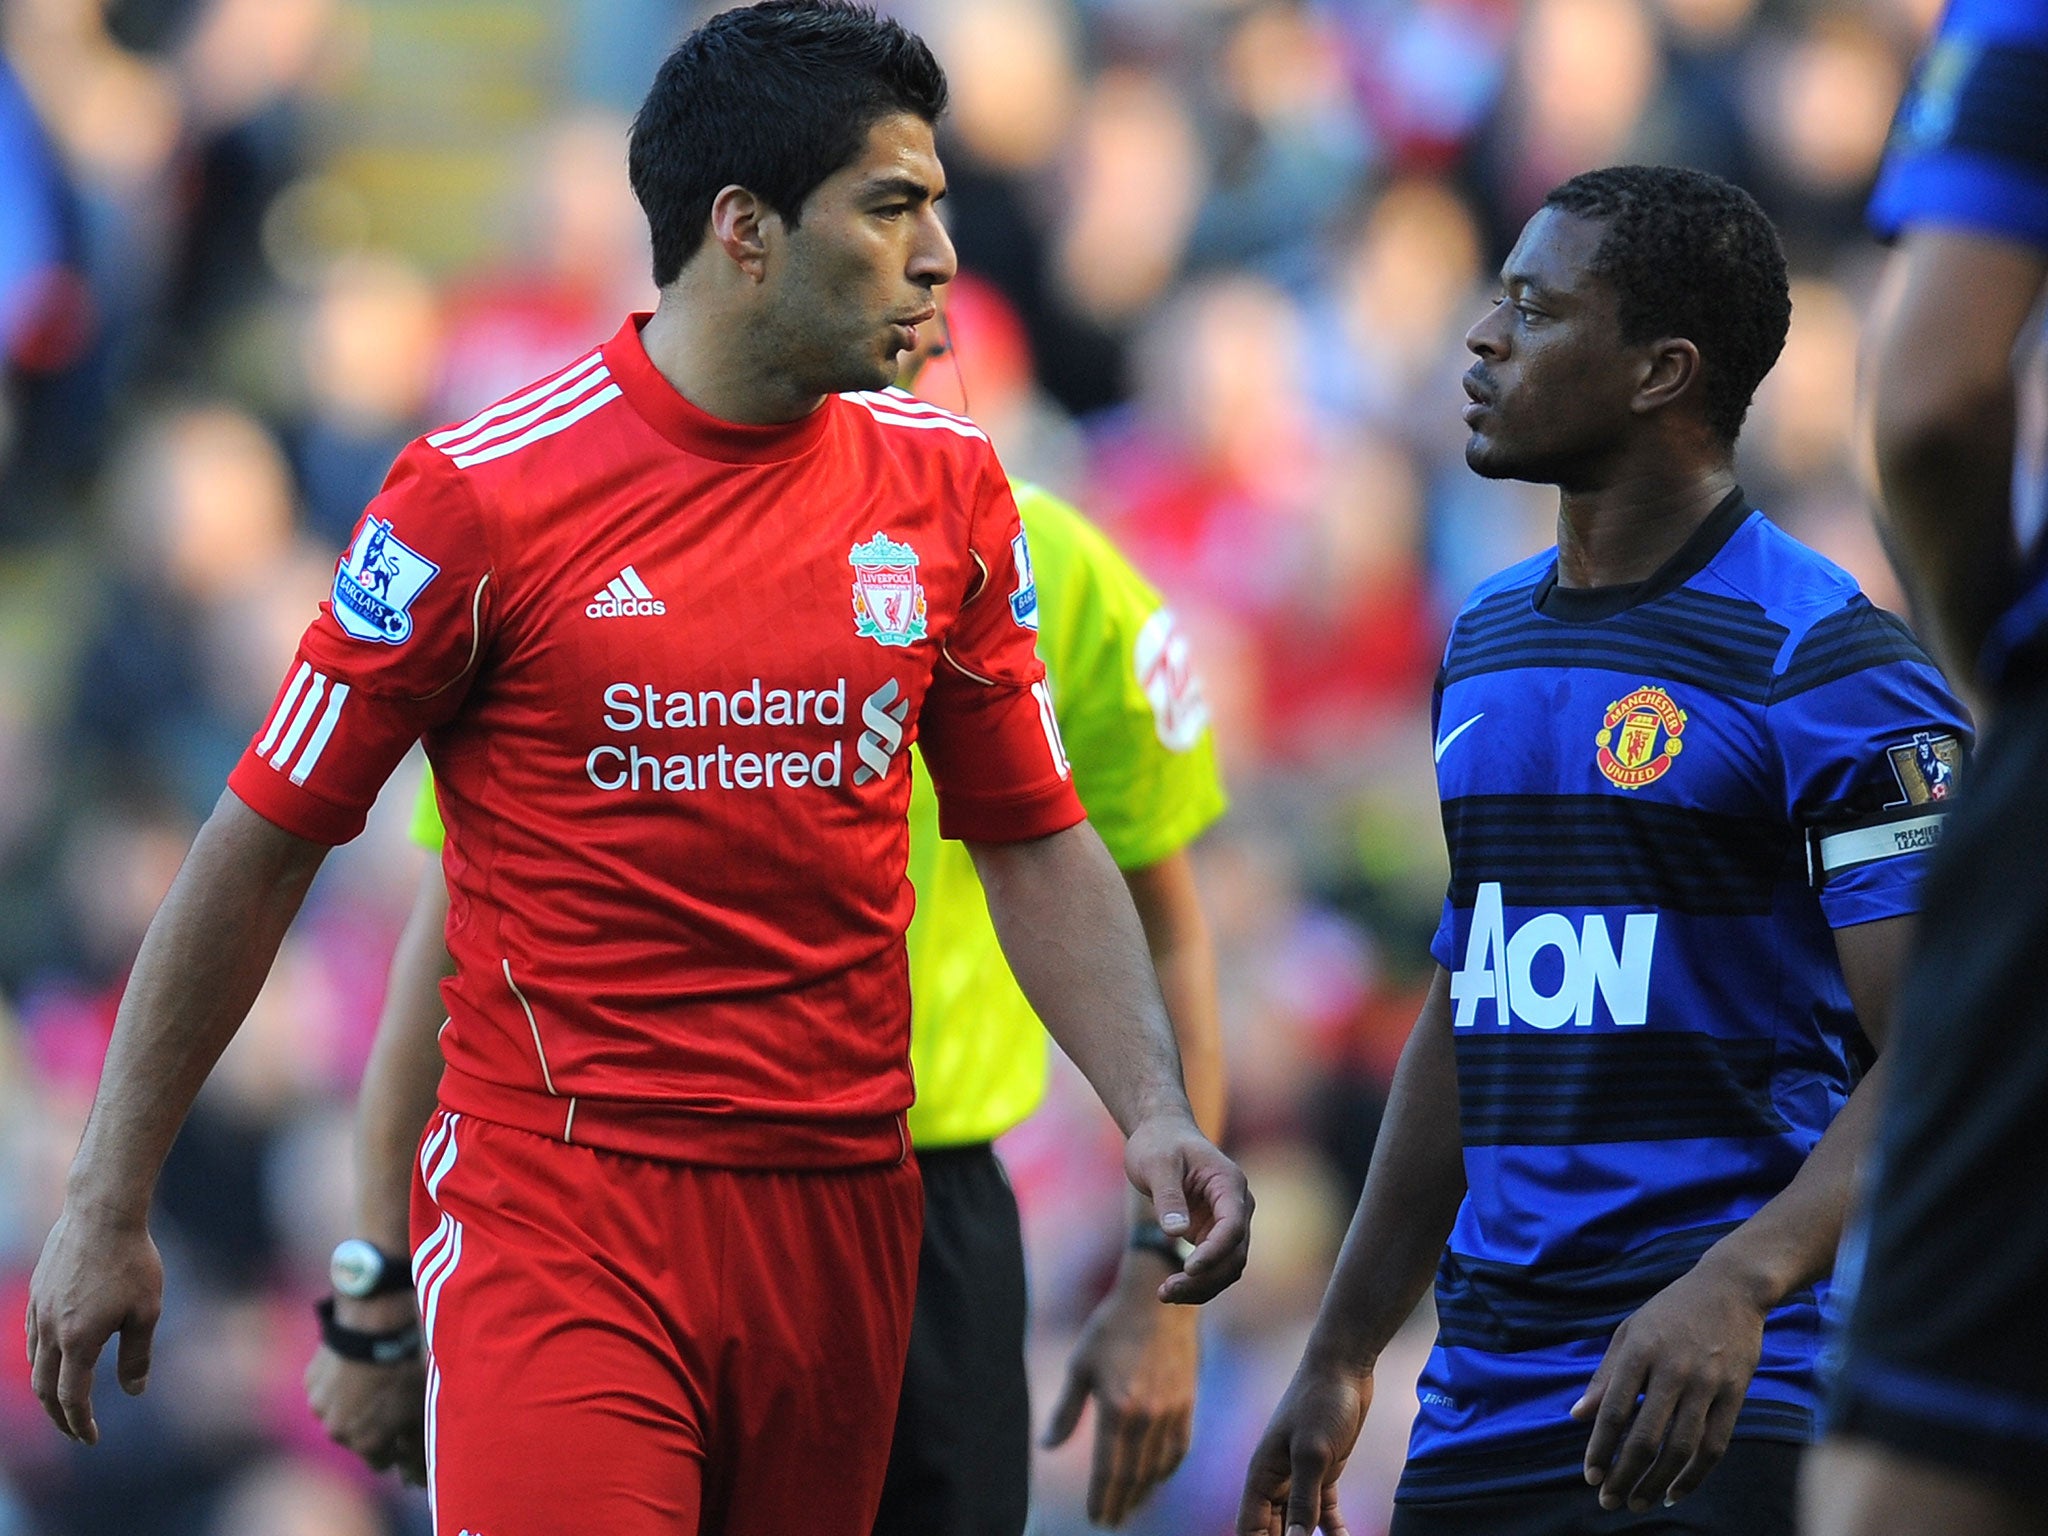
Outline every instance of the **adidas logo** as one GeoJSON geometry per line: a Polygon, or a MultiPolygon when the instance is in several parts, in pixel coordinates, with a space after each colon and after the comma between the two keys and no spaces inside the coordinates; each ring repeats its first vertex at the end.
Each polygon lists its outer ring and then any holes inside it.
{"type": "Polygon", "coordinates": [[[654,597],[632,565],[628,564],[586,607],[586,615],[593,618],[640,615],[663,615],[666,610],[664,602],[654,597]]]}

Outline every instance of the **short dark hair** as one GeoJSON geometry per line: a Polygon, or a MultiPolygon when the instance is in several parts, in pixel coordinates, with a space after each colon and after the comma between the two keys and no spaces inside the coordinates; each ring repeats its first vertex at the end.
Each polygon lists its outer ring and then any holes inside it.
{"type": "Polygon", "coordinates": [[[1735,184],[1704,172],[1672,167],[1631,165],[1600,169],[1577,176],[1550,191],[1544,205],[1606,224],[1593,266],[1617,290],[1622,338],[1630,345],[1665,336],[1692,340],[1702,357],[1704,399],[1709,425],[1727,444],[1734,444],[1756,388],[1775,363],[1788,335],[1791,307],[1785,256],[1775,228],[1755,199],[1735,184]]]}
{"type": "Polygon", "coordinates": [[[703,241],[712,200],[725,185],[740,185],[757,195],[794,227],[805,201],[821,182],[854,160],[876,120],[905,111],[934,124],[946,109],[947,85],[943,71],[922,39],[865,5],[838,0],[764,0],[759,4],[719,13],[685,38],[663,62],[633,124],[629,148],[630,183],[649,221],[656,286],[671,283],[703,241]]]}

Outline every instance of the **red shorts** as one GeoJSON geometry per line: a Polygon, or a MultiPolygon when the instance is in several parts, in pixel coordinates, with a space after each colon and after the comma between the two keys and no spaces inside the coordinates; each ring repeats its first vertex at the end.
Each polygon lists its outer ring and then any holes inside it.
{"type": "Polygon", "coordinates": [[[914,1297],[922,1196],[915,1164],[800,1172],[714,1169],[608,1153],[441,1111],[428,1123],[412,1205],[415,1270],[429,1352],[427,1442],[436,1536],[698,1536],[868,1536],[885,1473],[914,1297]]]}

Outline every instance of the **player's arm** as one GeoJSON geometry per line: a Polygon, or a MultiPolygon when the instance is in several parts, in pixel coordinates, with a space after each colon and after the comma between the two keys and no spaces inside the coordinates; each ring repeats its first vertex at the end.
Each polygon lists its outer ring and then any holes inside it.
{"type": "Polygon", "coordinates": [[[329,848],[279,828],[227,792],[203,826],[145,937],[120,1005],[103,1073],[67,1186],[65,1203],[32,1276],[27,1335],[34,1390],[57,1426],[71,1437],[93,1444],[99,1435],[89,1402],[95,1364],[108,1339],[119,1332],[118,1378],[131,1395],[144,1390],[161,1299],[162,1266],[146,1224],[162,1163],[207,1074],[253,1005],[287,929],[329,848]]]}
{"type": "Polygon", "coordinates": [[[1282,1531],[1344,1533],[1345,1525],[1336,1501],[1337,1484],[1370,1406],[1377,1359],[1427,1290],[1466,1191],[1448,974],[1440,967],[1398,1064],[1364,1189],[1297,1371],[1268,1424],[1248,1469],[1237,1527],[1242,1536],[1281,1536],[1282,1531]]]}
{"type": "MultiPolygon", "coordinates": [[[[1689,1495],[1724,1454],[1758,1360],[1767,1314],[1795,1292],[1826,1277],[1833,1268],[1857,1167],[1874,1133],[1887,1074],[1882,1057],[1855,1089],[1788,1187],[1707,1251],[1694,1269],[1654,1297],[1619,1327],[1573,1416],[1594,1422],[1585,1460],[1587,1481],[1600,1485],[1602,1507],[1642,1510],[1689,1495]]],[[[1914,917],[1897,916],[1835,930],[1838,957],[1860,1024],[1873,1044],[1882,1048],[1912,935],[1914,917]]]]}
{"type": "Polygon", "coordinates": [[[1036,1013],[1090,1082],[1126,1136],[1126,1170],[1134,1186],[1149,1198],[1165,1231],[1197,1242],[1183,1272],[1166,1277],[1157,1290],[1162,1301],[1204,1301],[1237,1279],[1246,1260],[1251,1204],[1242,1173],[1200,1130],[1184,1086],[1178,1050],[1136,910],[1112,859],[1092,827],[1083,821],[1048,836],[1017,842],[968,842],[1006,959],[1036,1013]]]}
{"type": "MultiPolygon", "coordinates": [[[[1050,1448],[1067,1440],[1091,1396],[1098,1415],[1087,1509],[1091,1521],[1115,1527],[1181,1463],[1189,1445],[1198,1363],[1197,1318],[1191,1310],[1162,1305],[1156,1293],[1175,1265],[1159,1248],[1127,1241],[1115,1282],[1082,1329],[1043,1442],[1050,1448]]],[[[1177,1041],[1187,1095],[1200,1128],[1213,1141],[1221,1141],[1224,1106],[1223,1064],[1212,936],[1198,898],[1191,859],[1185,849],[1123,875],[1138,915],[1177,1041]]],[[[1136,1231],[1153,1221],[1149,1204],[1133,1190],[1128,1198],[1128,1218],[1136,1231]]]]}
{"type": "Polygon", "coordinates": [[[494,622],[490,544],[482,508],[445,455],[421,441],[403,451],[337,565],[331,595],[303,636],[266,724],[249,744],[149,929],[125,990],[95,1103],[69,1177],[66,1202],[34,1274],[26,1323],[35,1389],[61,1430],[89,1442],[98,1436],[88,1401],[94,1365],[109,1336],[120,1332],[119,1377],[128,1391],[141,1391],[161,1299],[162,1271],[145,1222],[163,1159],[205,1077],[252,1005],[326,849],[356,837],[388,776],[415,741],[462,708],[494,622]]]}
{"type": "MultiPolygon", "coordinates": [[[[443,1015],[438,983],[453,970],[444,941],[448,902],[441,864],[435,859],[423,870],[413,907],[396,946],[378,1025],[360,1088],[355,1121],[357,1183],[354,1232],[393,1256],[409,1254],[408,1217],[413,1158],[434,1107],[442,1064],[437,1034],[443,1015]]],[[[332,1438],[380,1470],[396,1465],[409,1482],[424,1483],[424,1373],[417,1353],[390,1363],[347,1359],[322,1343],[306,1369],[307,1402],[332,1438]]],[[[335,1322],[359,1334],[390,1337],[417,1324],[416,1297],[410,1290],[368,1298],[334,1297],[335,1322]]]]}
{"type": "Polygon", "coordinates": [[[1929,224],[1909,229],[1902,239],[1887,283],[1892,302],[1879,317],[1868,345],[1866,368],[1877,467],[1893,543],[1950,677],[1971,687],[1990,627],[2016,594],[2021,570],[2010,505],[2016,418],[2013,350],[2048,276],[2048,250],[2016,239],[1929,224]]]}

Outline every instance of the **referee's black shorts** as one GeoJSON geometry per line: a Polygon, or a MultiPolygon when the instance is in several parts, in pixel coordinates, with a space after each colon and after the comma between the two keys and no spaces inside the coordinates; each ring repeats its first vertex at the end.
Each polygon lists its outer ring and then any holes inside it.
{"type": "Polygon", "coordinates": [[[2048,682],[2006,699],[1961,787],[1925,887],[1919,944],[1900,998],[1890,1051],[1894,1060],[1861,1236],[1847,1244],[1840,1279],[1854,1295],[1829,1412],[1829,1428],[2037,1495],[2048,1460],[2048,682]]]}
{"type": "Polygon", "coordinates": [[[1021,1231],[1015,1199],[1000,1162],[987,1143],[918,1153],[924,1184],[925,1218],[908,1358],[881,1505],[874,1528],[878,1536],[1021,1536],[1027,1519],[1030,1471],[1030,1420],[1025,1362],[1026,1294],[1021,1231]]]}

